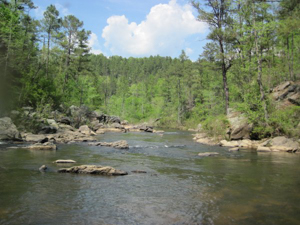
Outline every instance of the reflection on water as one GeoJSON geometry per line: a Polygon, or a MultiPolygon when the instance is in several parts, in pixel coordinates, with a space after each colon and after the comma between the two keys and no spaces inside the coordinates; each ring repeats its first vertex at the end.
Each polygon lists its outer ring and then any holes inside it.
{"type": "Polygon", "coordinates": [[[83,144],[59,145],[57,151],[30,151],[22,149],[7,149],[1,145],[0,152],[0,224],[299,224],[300,218],[300,194],[299,190],[300,184],[300,154],[270,153],[258,153],[248,150],[232,153],[223,148],[202,145],[192,142],[192,136],[187,132],[172,132],[167,132],[162,136],[156,134],[138,133],[116,134],[107,134],[100,136],[99,140],[106,141],[127,140],[130,146],[130,150],[119,150],[111,148],[90,146],[83,144]],[[58,159],[72,159],[79,162],[75,165],[85,164],[108,165],[130,172],[128,176],[120,177],[107,177],[67,174],[60,174],[55,171],[67,165],[57,165],[52,162],[58,159]],[[201,158],[197,156],[198,152],[216,151],[221,154],[216,157],[201,158]],[[44,164],[48,166],[49,171],[41,174],[37,169],[44,164]],[[146,170],[147,174],[140,174],[130,173],[134,170],[146,170]]]}

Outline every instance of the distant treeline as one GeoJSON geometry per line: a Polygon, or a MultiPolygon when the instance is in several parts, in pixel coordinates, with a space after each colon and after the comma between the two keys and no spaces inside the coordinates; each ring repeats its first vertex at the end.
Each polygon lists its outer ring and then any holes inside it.
{"type": "Polygon", "coordinates": [[[279,2],[243,0],[205,0],[205,8],[196,1],[190,3],[199,11],[199,20],[207,22],[210,26],[209,41],[196,62],[192,62],[183,50],[178,58],[155,56],[144,58],[125,58],[118,56],[106,57],[102,55],[91,55],[88,43],[90,32],[83,28],[83,22],[71,14],[62,18],[54,5],[50,5],[44,13],[43,19],[37,20],[30,16],[30,11],[36,7],[30,0],[18,0],[10,1],[0,0],[0,65],[1,69],[0,102],[2,111],[25,106],[32,106],[36,108],[51,107],[55,109],[60,105],[85,105],[109,114],[115,114],[132,121],[147,121],[159,118],[162,126],[195,126],[200,122],[221,120],[230,106],[244,112],[262,135],[269,135],[279,130],[284,133],[298,121],[288,124],[278,124],[278,120],[283,117],[296,118],[299,108],[277,111],[268,96],[271,89],[283,81],[299,79],[300,67],[300,3],[296,0],[283,0],[279,2]]]}

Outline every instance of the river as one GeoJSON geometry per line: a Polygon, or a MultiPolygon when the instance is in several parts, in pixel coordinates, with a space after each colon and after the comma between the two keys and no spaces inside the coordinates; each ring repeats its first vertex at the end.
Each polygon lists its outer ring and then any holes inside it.
{"type": "Polygon", "coordinates": [[[169,130],[163,135],[144,133],[108,133],[97,137],[102,141],[128,140],[130,150],[119,150],[107,147],[100,147],[90,146],[86,143],[63,145],[58,145],[58,151],[33,151],[22,149],[8,149],[6,144],[0,144],[0,224],[92,224],[234,224],[300,224],[300,154],[278,153],[259,153],[249,150],[242,150],[238,152],[229,152],[226,148],[201,145],[193,142],[191,132],[169,130]],[[64,167],[51,162],[58,159],[74,159],[79,166],[84,164],[107,165],[129,172],[128,176],[110,177],[91,175],[61,174],[56,172],[58,168],[64,167]],[[210,151],[219,152],[218,156],[200,158],[197,153],[210,151]],[[44,174],[37,169],[43,164],[47,165],[49,169],[44,174]],[[143,170],[148,172],[141,174],[132,173],[133,170],[143,170]]]}

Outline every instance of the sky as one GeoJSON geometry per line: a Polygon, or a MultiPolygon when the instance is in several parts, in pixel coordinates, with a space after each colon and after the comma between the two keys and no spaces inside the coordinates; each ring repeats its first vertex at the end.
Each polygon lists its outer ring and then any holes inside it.
{"type": "Polygon", "coordinates": [[[94,54],[103,54],[108,57],[114,55],[118,55],[124,57],[147,57],[151,55],[155,55],[177,57],[181,54],[181,50],[184,50],[191,60],[196,61],[203,50],[203,46],[207,43],[206,37],[208,32],[208,26],[204,23],[197,20],[197,11],[190,5],[188,0],[83,0],[32,0],[37,8],[30,13],[37,19],[41,19],[46,8],[51,4],[55,5],[59,11],[61,17],[68,15],[74,15],[80,20],[84,22],[84,28],[92,32],[89,39],[89,44],[94,54]]]}

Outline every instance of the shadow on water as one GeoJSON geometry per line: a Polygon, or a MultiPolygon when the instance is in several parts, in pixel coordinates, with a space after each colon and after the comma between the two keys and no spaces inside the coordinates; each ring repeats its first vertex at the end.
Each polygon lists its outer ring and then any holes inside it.
{"type": "Polygon", "coordinates": [[[205,146],[193,142],[191,134],[187,132],[175,131],[168,131],[163,135],[143,133],[108,133],[97,137],[102,141],[108,141],[127,140],[130,146],[130,150],[119,150],[107,147],[100,147],[90,146],[86,143],[66,145],[59,145],[57,151],[32,151],[21,149],[7,149],[5,145],[0,145],[0,224],[299,224],[300,218],[300,194],[299,190],[300,184],[299,168],[300,154],[270,153],[259,154],[249,150],[244,150],[232,153],[221,147],[205,146]],[[119,177],[105,177],[89,175],[60,174],[56,172],[60,167],[66,167],[66,165],[57,165],[52,162],[58,159],[72,159],[78,162],[74,165],[88,164],[109,165],[129,172],[129,176],[119,177]],[[198,157],[198,152],[217,151],[219,156],[202,158],[198,157]],[[45,173],[38,172],[38,168],[44,164],[49,167],[49,171],[45,173]],[[134,174],[132,170],[145,170],[147,174],[134,174]]]}

